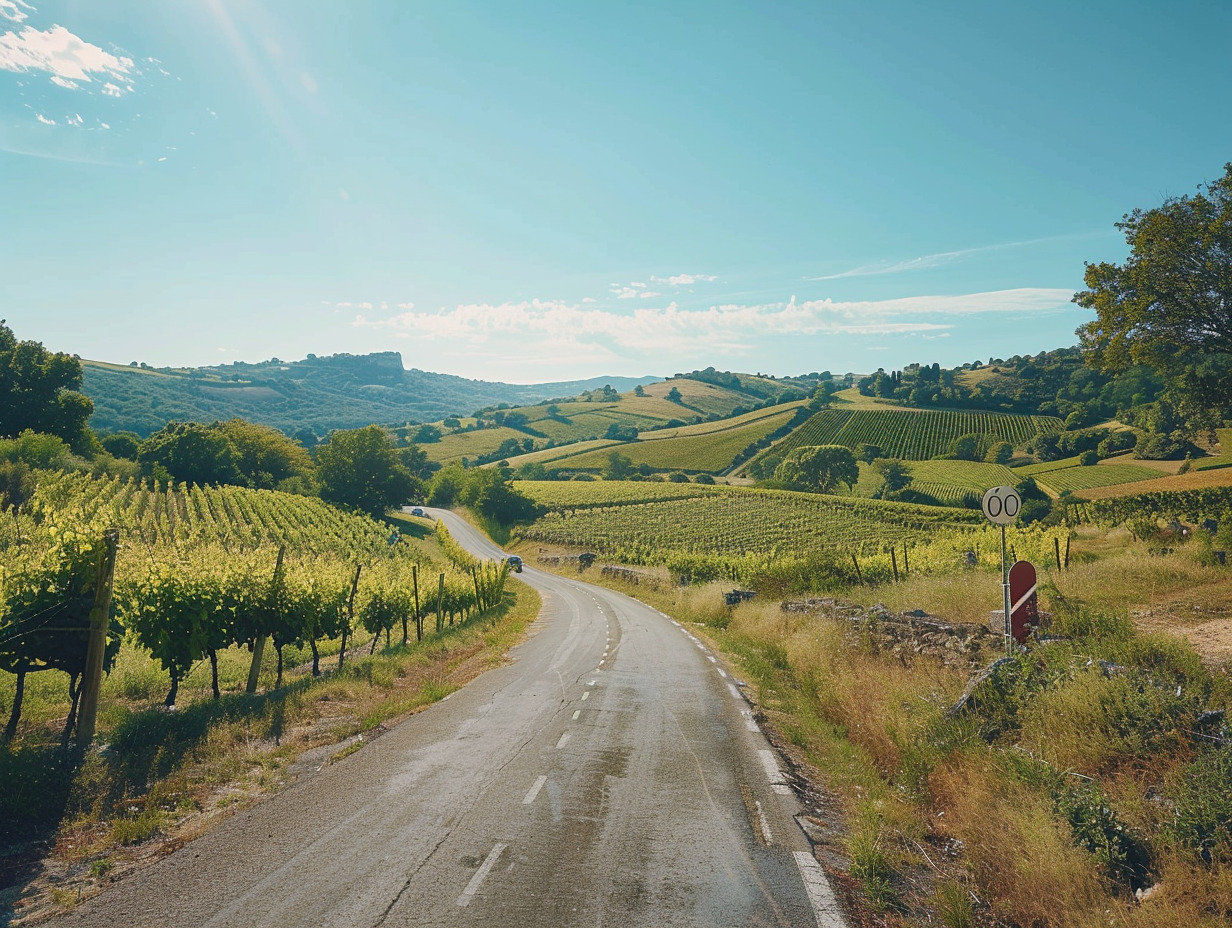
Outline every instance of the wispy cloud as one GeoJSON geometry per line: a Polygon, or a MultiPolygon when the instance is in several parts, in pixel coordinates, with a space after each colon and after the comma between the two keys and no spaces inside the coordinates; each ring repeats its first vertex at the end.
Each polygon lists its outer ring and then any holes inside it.
{"type": "Polygon", "coordinates": [[[133,59],[114,55],[80,38],[62,26],[56,25],[44,31],[28,25],[19,32],[10,32],[0,35],[0,69],[22,73],[39,72],[48,74],[51,80],[60,86],[72,89],[79,83],[92,83],[91,73],[128,83],[135,70],[133,59]]]}
{"type": "MultiPolygon", "coordinates": [[[[722,353],[740,353],[767,336],[939,334],[956,326],[956,317],[998,313],[1032,313],[1067,306],[1072,294],[1068,289],[1020,289],[971,294],[922,296],[880,301],[838,302],[826,300],[749,305],[731,304],[689,310],[672,302],[662,307],[638,307],[624,312],[553,300],[535,300],[497,304],[467,304],[434,312],[414,310],[379,320],[357,315],[353,325],[388,331],[397,336],[447,341],[471,346],[527,340],[552,351],[609,349],[637,356],[702,349],[722,353]]],[[[341,307],[367,308],[362,304],[335,304],[341,307]]]]}
{"type": "Polygon", "coordinates": [[[13,22],[21,22],[28,18],[28,13],[25,11],[36,12],[35,8],[26,3],[21,0],[0,0],[0,17],[13,22]]]}
{"type": "Polygon", "coordinates": [[[718,278],[714,275],[698,274],[680,274],[671,276],[664,278],[653,276],[649,279],[653,282],[660,284],[667,284],[674,287],[683,286],[690,286],[699,282],[713,282],[718,278]]]}
{"type": "Polygon", "coordinates": [[[863,265],[833,274],[803,278],[810,281],[821,281],[902,273],[935,268],[953,263],[972,255],[1025,247],[1049,242],[1097,237],[1104,233],[1076,233],[974,247],[931,254],[903,260],[890,260],[863,265]]]}

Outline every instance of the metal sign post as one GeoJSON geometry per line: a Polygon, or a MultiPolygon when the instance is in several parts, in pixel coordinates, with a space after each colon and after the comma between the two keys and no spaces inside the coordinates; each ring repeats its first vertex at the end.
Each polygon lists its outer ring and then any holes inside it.
{"type": "Polygon", "coordinates": [[[1021,508],[1021,497],[1013,487],[1000,486],[989,489],[984,495],[982,501],[982,511],[989,520],[1001,528],[1003,607],[1004,634],[1007,653],[1012,652],[1013,640],[1011,627],[1010,586],[1006,534],[1006,527],[1015,523],[1021,508]]]}

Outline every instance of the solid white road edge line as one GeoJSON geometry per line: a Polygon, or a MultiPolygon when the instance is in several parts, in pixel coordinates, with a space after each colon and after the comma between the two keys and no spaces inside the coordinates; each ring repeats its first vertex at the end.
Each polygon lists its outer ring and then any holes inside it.
{"type": "Polygon", "coordinates": [[[473,876],[457,901],[458,906],[467,907],[478,889],[507,846],[505,843],[497,843],[487,857],[479,869],[473,876]]]}
{"type": "Polygon", "coordinates": [[[541,775],[536,780],[524,799],[522,804],[532,804],[546,781],[546,775],[541,775]]]}
{"type": "Polygon", "coordinates": [[[797,851],[793,853],[811,904],[813,908],[819,928],[846,928],[846,924],[841,914],[836,897],[824,872],[811,852],[797,851]]]}

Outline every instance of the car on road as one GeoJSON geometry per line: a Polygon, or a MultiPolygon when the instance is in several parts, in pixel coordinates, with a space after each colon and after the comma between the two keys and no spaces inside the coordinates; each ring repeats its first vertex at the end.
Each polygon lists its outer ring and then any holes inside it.
{"type": "Polygon", "coordinates": [[[423,509],[419,507],[415,507],[411,509],[410,515],[420,517],[425,517],[425,513],[423,509]]]}
{"type": "Polygon", "coordinates": [[[510,555],[505,558],[505,561],[514,572],[522,573],[523,563],[519,555],[510,555]]]}

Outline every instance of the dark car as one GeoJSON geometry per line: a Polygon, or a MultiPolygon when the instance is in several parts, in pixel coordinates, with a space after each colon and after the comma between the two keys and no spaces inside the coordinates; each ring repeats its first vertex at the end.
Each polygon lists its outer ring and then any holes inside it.
{"type": "Polygon", "coordinates": [[[522,573],[523,568],[523,563],[521,557],[514,555],[510,555],[505,558],[505,561],[514,572],[522,573]]]}

